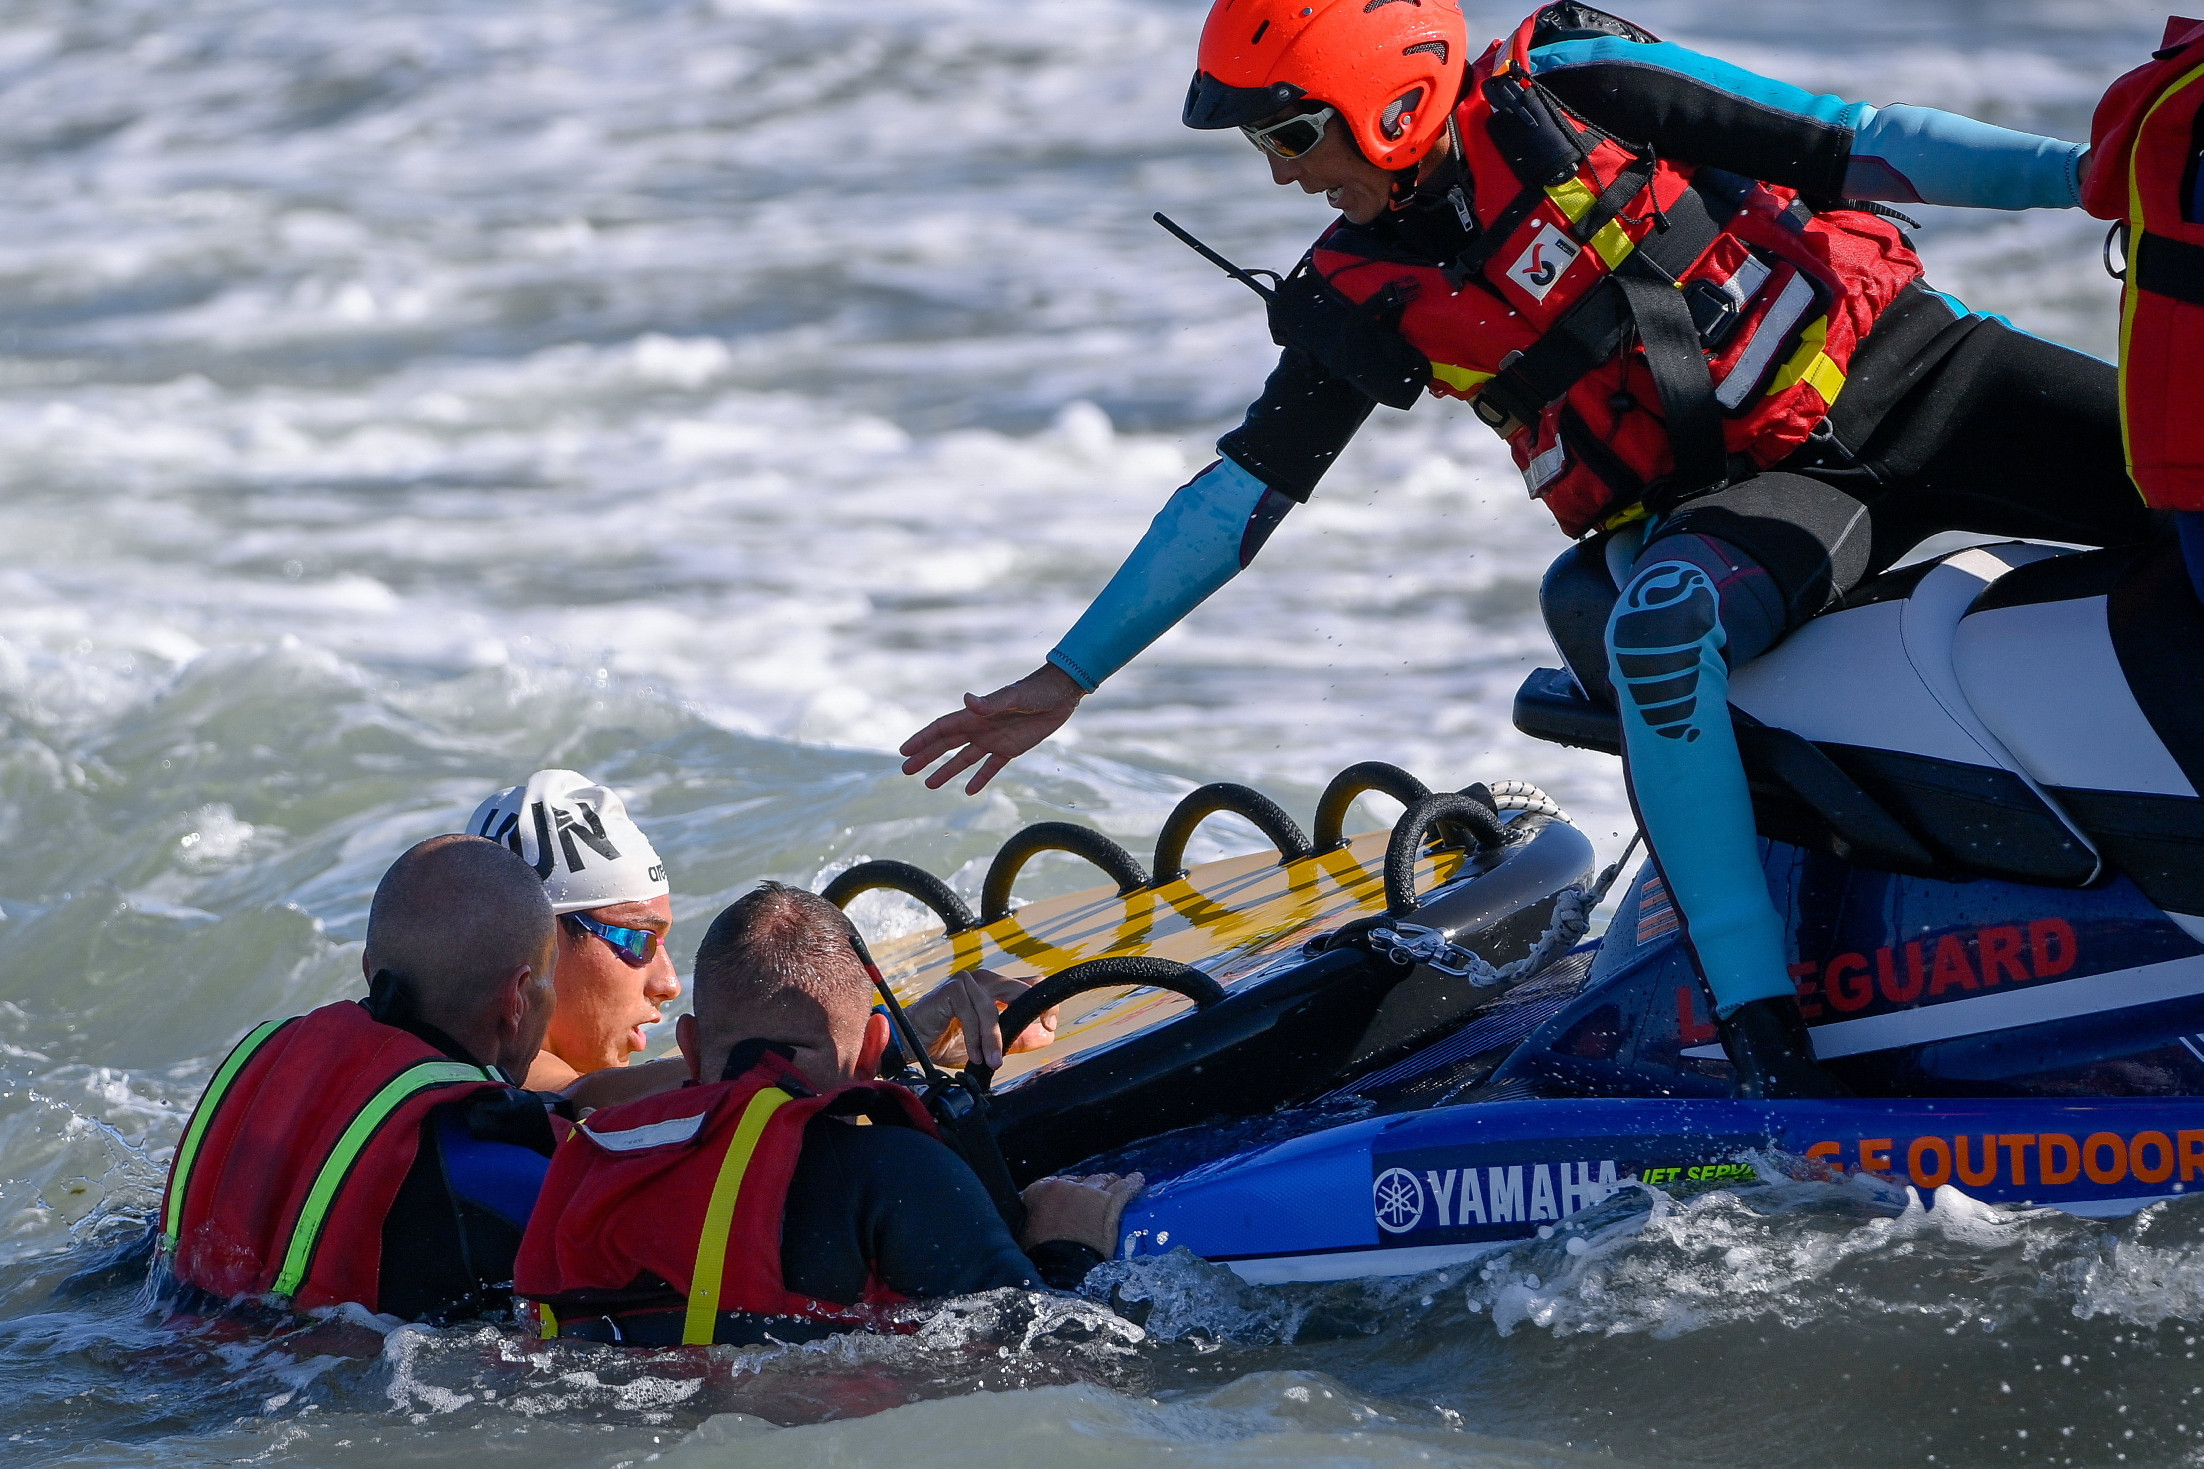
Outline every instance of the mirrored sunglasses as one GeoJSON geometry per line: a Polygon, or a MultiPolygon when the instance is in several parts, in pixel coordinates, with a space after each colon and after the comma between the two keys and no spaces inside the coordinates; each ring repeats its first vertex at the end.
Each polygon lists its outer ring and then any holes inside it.
{"type": "Polygon", "coordinates": [[[1336,109],[1326,106],[1261,127],[1244,126],[1240,129],[1255,145],[1278,157],[1289,161],[1302,157],[1321,142],[1329,122],[1337,116],[1336,109]]]}
{"type": "Polygon", "coordinates": [[[603,939],[629,967],[642,968],[653,962],[660,949],[660,937],[654,930],[622,927],[606,924],[579,913],[564,915],[583,930],[603,939]]]}

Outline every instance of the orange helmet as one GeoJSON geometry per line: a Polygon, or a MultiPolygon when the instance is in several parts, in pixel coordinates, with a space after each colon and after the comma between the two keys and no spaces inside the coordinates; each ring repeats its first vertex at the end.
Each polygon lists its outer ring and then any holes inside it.
{"type": "Polygon", "coordinates": [[[1457,97],[1468,58],[1466,25],[1456,0],[1215,0],[1199,43],[1198,68],[1182,114],[1186,125],[1203,130],[1253,125],[1304,96],[1337,109],[1364,155],[1384,169],[1403,169],[1418,163],[1438,140],[1457,97]]]}

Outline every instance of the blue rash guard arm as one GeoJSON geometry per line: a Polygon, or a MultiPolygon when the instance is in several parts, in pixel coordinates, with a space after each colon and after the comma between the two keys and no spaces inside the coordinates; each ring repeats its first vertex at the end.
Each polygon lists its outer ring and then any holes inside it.
{"type": "Polygon", "coordinates": [[[1228,458],[1219,460],[1174,493],[1115,575],[1047,658],[1089,692],[1182,619],[1245,566],[1294,502],[1228,458]]]}
{"type": "Polygon", "coordinates": [[[1670,43],[1604,37],[1556,41],[1531,52],[1532,70],[1556,95],[1587,119],[1628,141],[1647,143],[1679,162],[1703,163],[1798,189],[1819,207],[1851,198],[2009,209],[2078,206],[2080,163],[2087,147],[1994,126],[1932,108],[1904,105],[1883,108],[1814,93],[1670,43]]]}

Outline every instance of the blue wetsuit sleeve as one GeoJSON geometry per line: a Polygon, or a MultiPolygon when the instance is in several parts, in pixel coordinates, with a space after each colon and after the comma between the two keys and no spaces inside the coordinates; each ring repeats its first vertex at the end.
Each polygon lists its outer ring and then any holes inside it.
{"type": "Polygon", "coordinates": [[[1999,127],[1938,109],[1903,104],[1882,108],[1862,107],[1845,181],[1848,197],[2013,210],[2038,207],[2068,208],[2080,205],[2080,166],[2088,146],[1999,127]]]}
{"type": "Polygon", "coordinates": [[[1647,143],[1677,161],[1715,166],[1797,189],[1819,206],[1853,198],[2011,209],[2077,206],[2079,166],[2086,147],[1986,124],[1935,109],[1906,105],[1881,108],[1803,89],[1677,45],[1604,37],[1558,41],[1531,52],[1532,70],[1564,102],[1597,125],[1629,141],[1647,143]]]}
{"type": "Polygon", "coordinates": [[[498,1138],[477,1136],[461,1108],[444,1108],[435,1114],[439,1143],[447,1185],[455,1197],[482,1208],[517,1230],[525,1230],[548,1169],[549,1158],[534,1148],[498,1138]]]}
{"type": "Polygon", "coordinates": [[[1221,459],[1174,493],[1127,559],[1048,658],[1089,692],[1167,631],[1240,570],[1294,501],[1272,489],[1230,459],[1221,459]]]}

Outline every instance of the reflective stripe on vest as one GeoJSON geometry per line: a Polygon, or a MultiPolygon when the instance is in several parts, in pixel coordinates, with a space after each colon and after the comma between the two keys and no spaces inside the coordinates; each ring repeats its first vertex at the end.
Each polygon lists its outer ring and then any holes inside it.
{"type": "Polygon", "coordinates": [[[276,1296],[293,1297],[308,1273],[315,1248],[337,1194],[358,1159],[393,1112],[424,1091],[447,1085],[499,1081],[498,1077],[480,1067],[453,1061],[425,1062],[409,1067],[383,1086],[347,1126],[321,1166],[294,1225],[281,1269],[271,1289],[276,1296]]]}
{"type": "Polygon", "coordinates": [[[189,1121],[173,1163],[170,1185],[163,1212],[161,1242],[171,1252],[177,1247],[179,1227],[192,1171],[203,1137],[238,1074],[268,1039],[291,1021],[283,1020],[265,1022],[246,1036],[218,1068],[189,1121]]]}
{"type": "Polygon", "coordinates": [[[723,1159],[705,1211],[686,1308],[682,1343],[709,1346],[715,1339],[726,1256],[742,1183],[763,1132],[774,1113],[794,1098],[776,1086],[758,1091],[748,1102],[723,1159]]]}

